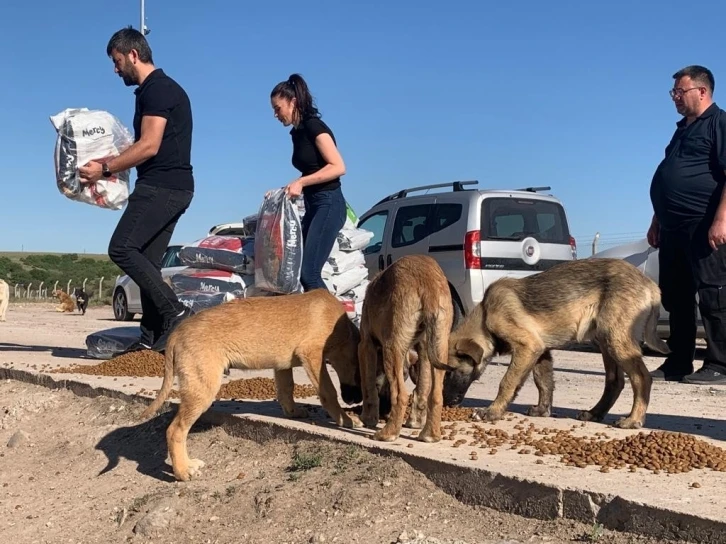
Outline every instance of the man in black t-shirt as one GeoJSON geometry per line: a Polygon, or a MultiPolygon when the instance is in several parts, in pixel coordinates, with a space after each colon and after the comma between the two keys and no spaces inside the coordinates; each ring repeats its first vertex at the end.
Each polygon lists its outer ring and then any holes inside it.
{"type": "Polygon", "coordinates": [[[193,198],[194,182],[191,163],[192,115],[189,98],[181,86],[153,64],[152,52],[145,37],[137,30],[126,28],[115,33],[108,43],[107,54],[113,61],[115,71],[127,86],[137,85],[134,124],[135,143],[120,155],[104,163],[91,162],[79,170],[86,182],[93,182],[117,172],[136,167],[137,179],[126,208],[110,241],[109,256],[139,287],[143,312],[140,339],[123,353],[150,348],[163,353],[168,335],[181,320],[191,314],[178,300],[172,289],[161,278],[161,261],[180,217],[185,213],[193,198]]]}
{"type": "Polygon", "coordinates": [[[664,308],[669,312],[670,334],[668,341],[671,352],[661,366],[650,374],[655,379],[702,384],[726,384],[726,260],[726,196],[723,191],[726,180],[726,113],[713,102],[714,78],[709,70],[700,66],[689,66],[674,74],[675,85],[670,93],[681,119],[651,182],[650,193],[654,214],[648,237],[649,245],[659,248],[659,280],[664,308]],[[693,374],[696,339],[696,293],[706,335],[707,349],[703,367],[693,374]]]}

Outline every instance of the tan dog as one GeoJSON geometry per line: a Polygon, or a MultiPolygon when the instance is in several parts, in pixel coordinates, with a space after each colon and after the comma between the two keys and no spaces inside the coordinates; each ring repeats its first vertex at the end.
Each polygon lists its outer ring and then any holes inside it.
{"type": "Polygon", "coordinates": [[[222,375],[227,367],[247,369],[274,369],[278,401],[287,417],[307,417],[307,412],[294,404],[292,367],[302,366],[317,391],[322,405],[337,424],[344,427],[363,427],[357,416],[346,414],[340,407],[336,390],[326,367],[328,361],[339,376],[343,400],[350,405],[360,402],[361,396],[357,351],[359,332],[346,313],[341,302],[326,289],[318,289],[303,294],[239,299],[206,309],[184,320],[170,335],[165,351],[165,373],[159,395],[140,416],[143,420],[156,413],[171,391],[175,374],[179,381],[180,404],[177,413],[166,432],[168,447],[175,477],[183,482],[191,479],[205,463],[188,457],[186,442],[189,430],[196,421],[212,404],[221,385],[222,375]]]}
{"type": "Polygon", "coordinates": [[[425,442],[435,442],[441,439],[440,421],[443,400],[442,391],[444,371],[433,369],[432,362],[445,362],[448,351],[448,338],[453,322],[453,307],[450,290],[444,273],[434,259],[424,255],[413,255],[400,258],[377,275],[367,287],[361,317],[359,355],[363,393],[362,421],[368,427],[375,428],[379,420],[380,401],[376,382],[379,374],[384,371],[390,392],[390,415],[384,427],[374,434],[374,440],[392,441],[398,438],[402,427],[409,396],[405,386],[405,373],[412,360],[410,353],[412,349],[418,354],[416,386],[410,416],[405,426],[412,428],[423,428],[418,438],[425,442]]]}
{"type": "Polygon", "coordinates": [[[10,291],[8,283],[4,280],[0,279],[0,322],[5,322],[10,296],[10,291]]]}
{"type": "Polygon", "coordinates": [[[602,397],[592,409],[580,413],[578,420],[601,421],[617,400],[624,386],[624,372],[628,374],[635,395],[630,414],[614,423],[619,428],[640,428],[644,423],[650,396],[652,380],[642,359],[641,340],[660,353],[669,353],[669,348],[656,334],[661,298],[659,287],[635,267],[623,260],[597,258],[564,262],[539,273],[522,278],[504,278],[491,283],[478,307],[464,318],[450,336],[450,351],[444,389],[444,401],[447,406],[458,406],[473,380],[479,377],[493,355],[512,353],[511,363],[500,383],[498,394],[489,408],[477,410],[478,417],[491,421],[500,419],[532,371],[540,402],[527,413],[533,416],[550,416],[554,388],[551,349],[565,348],[568,344],[592,341],[601,349],[605,370],[605,387],[602,397]]]}
{"type": "Polygon", "coordinates": [[[75,304],[73,300],[70,295],[61,290],[56,290],[52,292],[52,296],[60,300],[60,305],[56,307],[56,311],[61,312],[68,312],[73,313],[75,309],[75,304]]]}

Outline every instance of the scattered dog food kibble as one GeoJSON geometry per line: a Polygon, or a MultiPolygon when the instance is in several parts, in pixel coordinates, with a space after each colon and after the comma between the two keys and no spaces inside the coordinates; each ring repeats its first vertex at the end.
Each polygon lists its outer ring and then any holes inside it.
{"type": "MultiPolygon", "coordinates": [[[[164,355],[151,350],[143,350],[122,355],[95,365],[77,365],[57,369],[53,372],[93,375],[99,379],[103,376],[124,377],[163,377],[164,371],[164,355]]],[[[233,380],[222,385],[217,395],[216,399],[235,399],[268,400],[276,398],[276,388],[274,379],[270,378],[255,377],[253,378],[233,380]]],[[[313,386],[308,384],[296,385],[293,394],[295,398],[303,398],[316,396],[317,392],[313,386]]],[[[156,391],[148,391],[144,389],[139,392],[156,396],[156,391]]],[[[178,393],[175,389],[169,396],[173,398],[178,398],[178,393]]]]}
{"type": "Polygon", "coordinates": [[[442,440],[453,442],[452,447],[458,448],[467,442],[470,446],[491,448],[489,454],[495,454],[497,449],[509,444],[509,449],[523,455],[532,454],[539,457],[546,455],[559,455],[561,463],[575,467],[600,466],[600,472],[606,473],[616,469],[628,469],[633,472],[640,468],[648,470],[655,474],[675,474],[689,472],[695,469],[709,469],[720,472],[726,472],[726,450],[687,434],[662,431],[640,432],[621,439],[612,439],[605,433],[597,433],[593,436],[580,436],[573,434],[571,429],[535,428],[534,424],[515,426],[516,432],[511,433],[499,428],[485,428],[480,424],[458,428],[455,423],[442,426],[442,440]],[[468,435],[469,439],[462,439],[461,435],[468,435]]]}

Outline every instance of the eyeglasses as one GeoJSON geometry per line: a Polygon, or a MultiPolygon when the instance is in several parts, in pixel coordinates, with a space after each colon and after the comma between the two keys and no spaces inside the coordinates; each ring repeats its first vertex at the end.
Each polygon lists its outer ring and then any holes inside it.
{"type": "Polygon", "coordinates": [[[682,95],[689,91],[701,89],[703,87],[691,87],[693,88],[685,89],[673,89],[669,90],[669,94],[671,98],[679,97],[678,98],[684,96],[682,95]]]}

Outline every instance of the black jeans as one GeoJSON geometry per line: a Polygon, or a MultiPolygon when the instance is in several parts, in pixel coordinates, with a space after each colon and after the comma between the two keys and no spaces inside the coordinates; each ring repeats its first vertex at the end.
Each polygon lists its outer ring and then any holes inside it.
{"type": "Polygon", "coordinates": [[[671,350],[662,368],[667,375],[686,375],[692,373],[696,341],[696,294],[705,332],[707,347],[704,366],[726,373],[726,279],[726,246],[721,246],[715,251],[708,245],[708,231],[711,221],[704,221],[677,231],[661,230],[659,254],[659,283],[662,294],[662,306],[669,312],[670,336],[668,343],[671,350]]]}
{"type": "Polygon", "coordinates": [[[161,262],[177,223],[189,206],[193,197],[193,191],[162,188],[137,182],[135,187],[129,198],[127,206],[111,238],[108,250],[109,256],[139,287],[142,308],[141,331],[140,341],[150,346],[158,339],[173,319],[183,311],[184,307],[178,300],[171,287],[162,280],[161,271],[161,262]]]}
{"type": "Polygon", "coordinates": [[[318,288],[328,289],[321,277],[323,267],[331,253],[338,234],[345,224],[346,216],[346,204],[341,188],[330,190],[325,190],[310,194],[304,194],[305,212],[302,221],[303,249],[303,259],[301,269],[301,283],[305,292],[318,288]]]}

